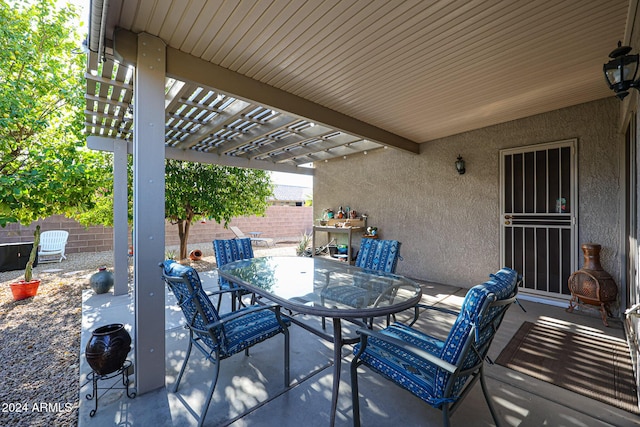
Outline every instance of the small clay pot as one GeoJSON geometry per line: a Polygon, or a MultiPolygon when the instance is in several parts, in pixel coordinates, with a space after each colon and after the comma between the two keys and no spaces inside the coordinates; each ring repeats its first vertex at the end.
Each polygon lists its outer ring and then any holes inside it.
{"type": "Polygon", "coordinates": [[[194,261],[198,261],[202,259],[202,251],[198,249],[195,249],[191,251],[189,255],[189,258],[194,261]]]}

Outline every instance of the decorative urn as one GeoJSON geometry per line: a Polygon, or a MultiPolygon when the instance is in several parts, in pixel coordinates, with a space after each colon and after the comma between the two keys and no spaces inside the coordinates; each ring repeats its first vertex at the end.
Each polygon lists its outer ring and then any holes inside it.
{"type": "Polygon", "coordinates": [[[98,272],[93,274],[90,279],[90,285],[96,294],[101,294],[106,293],[110,291],[114,284],[114,278],[112,272],[107,271],[106,267],[100,267],[98,272]]]}
{"type": "Polygon", "coordinates": [[[88,363],[93,370],[99,375],[107,375],[119,370],[123,365],[131,348],[131,337],[122,324],[111,324],[94,329],[85,349],[85,355],[88,363]]]}

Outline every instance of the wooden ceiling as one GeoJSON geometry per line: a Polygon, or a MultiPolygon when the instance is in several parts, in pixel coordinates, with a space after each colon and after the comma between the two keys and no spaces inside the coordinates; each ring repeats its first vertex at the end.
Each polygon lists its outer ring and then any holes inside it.
{"type": "Polygon", "coordinates": [[[270,164],[294,166],[390,146],[416,151],[411,145],[614,95],[605,85],[601,67],[619,40],[625,42],[628,14],[635,14],[636,0],[593,0],[486,0],[482,1],[294,0],[219,0],[92,0],[89,46],[92,51],[88,66],[86,126],[89,134],[122,139],[131,139],[132,74],[129,68],[114,61],[112,46],[116,27],[131,33],[145,32],[160,38],[172,49],[230,71],[243,78],[296,97],[323,112],[335,112],[337,118],[323,121],[324,114],[314,114],[313,108],[295,111],[272,108],[279,103],[230,92],[210,82],[194,82],[173,74],[166,78],[166,144],[170,147],[233,157],[245,157],[270,164]],[[358,127],[341,126],[340,117],[370,126],[375,132],[358,132],[358,127]]]}

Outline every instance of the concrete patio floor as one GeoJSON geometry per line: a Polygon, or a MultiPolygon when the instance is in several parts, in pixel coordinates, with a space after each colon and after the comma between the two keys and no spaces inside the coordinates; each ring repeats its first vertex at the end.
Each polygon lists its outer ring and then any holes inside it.
{"type": "MultiPolygon", "coordinates": [[[[205,422],[206,426],[300,426],[311,427],[328,425],[332,382],[332,346],[297,326],[291,327],[291,386],[285,389],[283,382],[283,338],[277,337],[251,348],[249,358],[242,353],[222,361],[219,381],[205,422]]],[[[185,354],[188,334],[182,326],[183,318],[172,296],[168,292],[166,310],[166,388],[128,399],[122,390],[111,390],[100,397],[98,409],[94,417],[88,416],[95,403],[84,398],[90,391],[90,385],[85,384],[87,375],[91,370],[82,352],[80,357],[81,381],[79,427],[126,426],[196,426],[213,369],[195,349],[177,393],[170,393],[185,354]]],[[[506,426],[616,426],[620,427],[640,425],[640,418],[635,415],[495,364],[486,367],[487,383],[502,424],[506,426]]],[[[363,426],[441,426],[441,414],[407,392],[364,369],[359,373],[360,383],[362,422],[363,426]]],[[[605,335],[625,339],[620,321],[610,321],[610,328],[604,327],[598,315],[590,312],[567,314],[564,308],[523,300],[527,313],[515,306],[510,309],[488,355],[494,360],[523,322],[548,322],[571,331],[605,335]]],[[[124,323],[131,334],[134,317],[132,298],[128,295],[114,297],[111,293],[98,295],[87,289],[83,295],[82,350],[96,327],[112,323],[124,323]]],[[[451,419],[453,426],[494,426],[478,383],[451,419]]],[[[351,395],[349,372],[351,346],[344,347],[336,426],[352,426],[351,395]]],[[[459,306],[467,290],[440,284],[424,283],[423,288],[423,302],[455,308],[459,306]]],[[[441,321],[437,331],[427,316],[422,316],[417,326],[435,335],[447,333],[447,326],[441,321]]],[[[206,288],[217,288],[216,272],[200,273],[206,288]]],[[[320,325],[320,319],[307,317],[306,321],[320,325]]],[[[229,298],[224,298],[222,311],[229,308],[229,298]]]]}

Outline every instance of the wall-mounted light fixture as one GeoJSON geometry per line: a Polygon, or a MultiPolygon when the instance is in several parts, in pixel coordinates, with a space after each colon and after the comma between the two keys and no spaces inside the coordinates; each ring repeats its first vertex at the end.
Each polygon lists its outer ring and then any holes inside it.
{"type": "Polygon", "coordinates": [[[455,165],[457,172],[461,175],[465,173],[466,171],[465,166],[465,162],[461,156],[462,155],[458,155],[455,165]]]}
{"type": "Polygon", "coordinates": [[[618,47],[609,54],[611,60],[603,66],[603,72],[609,88],[615,92],[617,97],[622,100],[629,94],[628,90],[632,87],[638,89],[640,85],[640,80],[636,80],[636,76],[638,71],[639,58],[639,54],[628,54],[633,49],[629,46],[623,46],[619,40],[618,47]]]}

